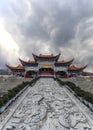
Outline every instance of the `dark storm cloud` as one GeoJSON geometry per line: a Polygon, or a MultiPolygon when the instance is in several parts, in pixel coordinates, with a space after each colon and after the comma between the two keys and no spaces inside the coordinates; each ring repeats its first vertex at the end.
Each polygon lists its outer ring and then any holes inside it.
{"type": "Polygon", "coordinates": [[[31,53],[33,52],[38,54],[40,53],[44,53],[46,52],[46,48],[48,48],[48,52],[56,54],[57,53],[62,52],[63,58],[68,59],[72,57],[76,59],[73,63],[89,64],[89,63],[93,64],[92,59],[93,61],[93,53],[92,55],[93,47],[93,35],[92,37],[93,31],[93,1],[91,0],[84,0],[80,1],[76,0],[50,0],[52,1],[46,0],[26,0],[28,1],[23,0],[17,1],[19,0],[9,0],[7,3],[7,0],[5,0],[0,4],[1,10],[1,17],[3,17],[6,22],[5,23],[6,30],[10,33],[17,43],[19,47],[20,56],[25,56],[29,58],[31,57],[31,53]]]}
{"type": "Polygon", "coordinates": [[[74,17],[72,13],[71,6],[70,8],[63,6],[61,9],[59,6],[60,2],[52,1],[50,7],[48,4],[49,1],[45,2],[43,5],[36,2],[33,2],[31,3],[33,8],[33,13],[29,18],[26,25],[24,22],[19,24],[20,31],[21,29],[22,34],[28,38],[35,38],[36,40],[49,41],[54,42],[52,43],[56,45],[58,44],[59,46],[63,44],[64,46],[70,39],[74,38],[74,34],[75,32],[74,28],[76,24],[77,20],[74,17]]]}
{"type": "Polygon", "coordinates": [[[75,2],[71,0],[69,1],[71,2],[66,1],[61,7],[60,3],[63,3],[60,1],[56,2],[58,1],[51,0],[51,2],[44,0],[46,1],[41,1],[40,3],[36,1],[32,1],[32,5],[33,13],[28,19],[27,23],[23,23],[25,22],[19,24],[19,28],[20,28],[22,34],[28,38],[34,38],[37,40],[47,41],[47,40],[52,42],[56,47],[56,45],[63,46],[69,44],[69,41],[75,37],[76,29],[79,23],[84,21],[93,15],[92,12],[93,12],[93,8],[91,7],[93,3],[90,0],[90,3],[87,2],[89,1],[84,1],[86,0],[80,2],[80,1],[75,0],[75,2]],[[87,5],[89,4],[89,6],[87,5]]]}

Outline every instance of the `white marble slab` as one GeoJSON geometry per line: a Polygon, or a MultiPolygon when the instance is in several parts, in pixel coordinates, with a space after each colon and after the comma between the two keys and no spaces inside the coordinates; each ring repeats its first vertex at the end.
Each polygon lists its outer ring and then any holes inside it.
{"type": "Polygon", "coordinates": [[[64,87],[60,87],[56,81],[55,81],[51,78],[41,78],[29,91],[24,97],[23,99],[15,110],[14,113],[11,114],[11,116],[4,125],[3,124],[2,130],[93,130],[93,121],[85,111],[83,111],[79,105],[78,105],[73,96],[69,93],[67,91],[64,87]]]}

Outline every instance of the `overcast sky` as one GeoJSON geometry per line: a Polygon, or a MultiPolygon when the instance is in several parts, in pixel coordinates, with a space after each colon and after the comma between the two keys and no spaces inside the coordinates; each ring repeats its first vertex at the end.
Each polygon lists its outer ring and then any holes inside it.
{"type": "Polygon", "coordinates": [[[93,73],[93,0],[4,0],[0,1],[0,67],[4,67],[5,63],[12,65],[17,65],[20,63],[18,60],[19,57],[25,60],[32,59],[32,53],[38,54],[40,53],[45,54],[49,54],[53,53],[55,55],[59,53],[61,53],[61,55],[60,59],[69,60],[73,58],[75,59],[73,63],[74,64],[78,66],[82,66],[83,65],[88,64],[87,71],[92,71],[93,73]]]}

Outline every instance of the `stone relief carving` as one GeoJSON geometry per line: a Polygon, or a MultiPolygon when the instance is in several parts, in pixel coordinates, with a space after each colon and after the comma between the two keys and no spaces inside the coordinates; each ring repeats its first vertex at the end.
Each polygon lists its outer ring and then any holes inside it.
{"type": "Polygon", "coordinates": [[[53,79],[42,79],[44,78],[40,79],[26,96],[19,106],[18,107],[15,112],[11,117],[7,123],[4,128],[4,130],[45,130],[93,130],[93,127],[85,116],[79,109],[76,105],[70,98],[64,90],[64,89],[59,86],[53,79]]]}

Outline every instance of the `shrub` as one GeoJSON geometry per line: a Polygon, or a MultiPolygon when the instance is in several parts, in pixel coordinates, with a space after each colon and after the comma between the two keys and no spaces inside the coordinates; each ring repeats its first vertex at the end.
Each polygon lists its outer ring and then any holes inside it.
{"type": "Polygon", "coordinates": [[[4,94],[6,95],[3,95],[3,102],[5,105],[6,101],[7,103],[9,99],[8,94],[4,94]]]}
{"type": "Polygon", "coordinates": [[[0,106],[1,108],[4,104],[4,102],[3,98],[0,98],[0,106]]]}
{"type": "Polygon", "coordinates": [[[68,85],[68,88],[69,86],[71,90],[74,91],[77,96],[80,97],[93,104],[93,94],[90,93],[83,90],[78,86],[77,86],[73,83],[68,81],[64,82],[59,79],[56,80],[62,85],[68,85]]]}
{"type": "Polygon", "coordinates": [[[15,96],[16,92],[12,90],[10,90],[9,89],[8,94],[9,99],[13,98],[15,96]]]}
{"type": "Polygon", "coordinates": [[[23,80],[22,84],[18,85],[14,88],[10,90],[8,90],[8,93],[7,93],[1,97],[0,98],[0,107],[2,107],[4,105],[11,99],[19,92],[25,87],[29,84],[30,85],[36,82],[38,78],[31,80],[30,82],[26,81],[25,83],[23,80]]]}

